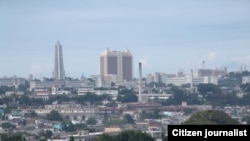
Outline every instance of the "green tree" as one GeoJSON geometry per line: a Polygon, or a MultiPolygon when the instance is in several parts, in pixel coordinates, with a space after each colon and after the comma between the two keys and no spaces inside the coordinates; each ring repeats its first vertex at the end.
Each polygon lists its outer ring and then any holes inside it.
{"type": "Polygon", "coordinates": [[[101,94],[103,95],[99,95],[98,98],[100,101],[106,100],[111,101],[112,100],[112,96],[108,94],[101,94]]]}
{"type": "Polygon", "coordinates": [[[250,92],[250,83],[245,83],[247,84],[241,84],[240,87],[244,92],[250,92]]]}
{"type": "Polygon", "coordinates": [[[205,124],[214,125],[224,125],[237,124],[241,124],[238,121],[232,118],[226,113],[222,111],[216,110],[203,110],[205,111],[200,111],[192,114],[189,119],[188,119],[181,124],[197,124],[201,125],[205,124]]]}
{"type": "Polygon", "coordinates": [[[99,138],[98,137],[96,141],[116,141],[114,137],[115,136],[113,136],[106,134],[102,134],[99,138]]]}
{"type": "Polygon", "coordinates": [[[68,141],[75,141],[74,137],[72,136],[70,136],[70,140],[68,141]]]}
{"type": "Polygon", "coordinates": [[[94,105],[100,102],[99,96],[93,93],[89,92],[87,93],[85,94],[87,95],[81,95],[73,97],[72,99],[77,101],[79,103],[83,105],[87,105],[85,104],[90,105],[94,105]]]}
{"type": "Polygon", "coordinates": [[[206,84],[199,84],[197,87],[199,93],[204,94],[210,93],[215,94],[221,93],[221,91],[220,87],[214,84],[210,83],[206,84]]]}
{"type": "Polygon", "coordinates": [[[89,125],[95,125],[97,122],[97,120],[93,117],[91,117],[85,122],[89,125]]]}
{"type": "Polygon", "coordinates": [[[189,105],[201,105],[202,103],[201,99],[199,98],[197,93],[191,93],[187,94],[187,98],[186,101],[189,105]]]}
{"type": "Polygon", "coordinates": [[[18,86],[18,90],[21,91],[23,91],[25,94],[30,93],[29,88],[30,88],[30,84],[29,81],[25,80],[25,84],[21,84],[18,86]]]}
{"type": "Polygon", "coordinates": [[[2,128],[16,128],[16,126],[8,122],[4,122],[3,124],[2,122],[2,128]]]}
{"type": "Polygon", "coordinates": [[[154,137],[153,139],[149,134],[141,132],[142,131],[134,130],[127,130],[120,132],[116,137],[116,141],[154,141],[154,137]]]}
{"type": "Polygon", "coordinates": [[[118,93],[117,101],[119,101],[123,103],[132,102],[137,102],[138,100],[138,98],[135,92],[131,89],[121,89],[123,90],[119,90],[119,95],[118,93]]]}
{"type": "Polygon", "coordinates": [[[33,117],[37,117],[37,113],[34,111],[33,110],[30,114],[30,117],[35,118],[33,117]]]}
{"type": "Polygon", "coordinates": [[[250,125],[250,116],[246,116],[242,118],[242,122],[243,121],[247,122],[247,125],[250,125]]]}
{"type": "Polygon", "coordinates": [[[117,85],[113,82],[111,82],[111,87],[115,87],[117,85]]]}
{"type": "Polygon", "coordinates": [[[71,122],[63,122],[62,125],[63,130],[67,132],[71,132],[76,131],[76,126],[71,122]]]}
{"type": "Polygon", "coordinates": [[[6,91],[14,91],[15,89],[15,87],[13,86],[8,87],[10,86],[1,86],[0,89],[0,94],[5,94],[6,91]]]}
{"type": "Polygon", "coordinates": [[[122,88],[124,89],[119,90],[119,92],[117,100],[123,102],[123,103],[126,102],[137,102],[138,101],[138,97],[136,96],[136,92],[132,89],[122,88]],[[122,98],[121,99],[121,100],[118,99],[122,98]]]}
{"type": "Polygon", "coordinates": [[[90,105],[96,104],[99,100],[98,101],[98,96],[96,94],[92,93],[86,93],[88,94],[84,95],[84,98],[85,102],[89,102],[90,105]]]}
{"type": "Polygon", "coordinates": [[[156,108],[153,110],[153,118],[156,119],[160,119],[161,117],[160,113],[160,109],[156,108]]]}
{"type": "Polygon", "coordinates": [[[16,133],[12,135],[2,134],[1,137],[1,141],[26,141],[26,139],[23,134],[19,133],[16,133]]]}
{"type": "Polygon", "coordinates": [[[110,135],[104,134],[99,137],[96,141],[155,141],[154,138],[152,138],[149,134],[141,132],[142,131],[136,130],[126,130],[121,132],[116,135],[110,135]]]}
{"type": "Polygon", "coordinates": [[[58,101],[58,103],[67,102],[68,102],[72,99],[68,96],[66,95],[52,95],[51,97],[50,95],[49,102],[51,103],[55,101],[58,101]]]}
{"type": "Polygon", "coordinates": [[[62,115],[57,111],[56,110],[52,110],[50,113],[46,114],[46,118],[47,120],[56,121],[62,121],[63,119],[62,115]]]}
{"type": "Polygon", "coordinates": [[[131,115],[127,114],[126,113],[123,117],[123,119],[127,121],[127,123],[132,124],[136,123],[135,122],[131,115]]]}
{"type": "Polygon", "coordinates": [[[250,103],[250,93],[245,94],[242,98],[239,99],[240,105],[249,105],[250,103]]]}
{"type": "Polygon", "coordinates": [[[169,91],[174,95],[165,101],[161,103],[164,105],[180,105],[182,101],[183,103],[184,99],[185,101],[187,100],[187,96],[184,91],[184,90],[176,86],[171,86],[169,91]]]}
{"type": "Polygon", "coordinates": [[[168,141],[168,136],[164,136],[162,140],[163,141],[168,141]]]}
{"type": "Polygon", "coordinates": [[[52,137],[53,133],[51,130],[46,130],[44,135],[46,139],[48,139],[52,137]]]}
{"type": "Polygon", "coordinates": [[[44,130],[46,131],[41,131],[39,134],[40,137],[43,138],[48,139],[52,137],[53,133],[51,130],[44,130]]]}
{"type": "Polygon", "coordinates": [[[87,128],[87,125],[83,123],[78,123],[80,124],[75,124],[76,129],[79,130],[83,130],[87,128]]]}

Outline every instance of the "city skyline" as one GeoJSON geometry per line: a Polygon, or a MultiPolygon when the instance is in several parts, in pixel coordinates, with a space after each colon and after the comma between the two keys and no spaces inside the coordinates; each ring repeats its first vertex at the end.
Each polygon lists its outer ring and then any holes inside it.
{"type": "Polygon", "coordinates": [[[142,70],[143,76],[153,72],[175,73],[179,70],[183,70],[187,75],[191,69],[193,70],[201,68],[204,60],[204,67],[211,69],[227,67],[229,71],[239,70],[243,64],[249,69],[250,65],[250,1],[246,0],[232,1],[234,0],[221,0],[201,1],[195,0],[187,1],[183,0],[171,1],[160,0],[156,1],[113,1],[109,0],[105,1],[98,0],[88,1],[82,1],[78,0],[74,1],[38,1],[26,0],[22,1],[14,0],[10,1],[6,0],[0,1],[0,17],[2,20],[0,27],[0,77],[16,75],[20,77],[27,77],[32,74],[36,77],[51,77],[51,74],[54,69],[54,43],[59,40],[63,44],[63,49],[65,76],[74,77],[78,78],[83,74],[87,76],[99,74],[99,56],[104,49],[124,51],[128,48],[133,55],[133,72],[135,77],[139,77],[138,63],[142,61],[142,70]]]}

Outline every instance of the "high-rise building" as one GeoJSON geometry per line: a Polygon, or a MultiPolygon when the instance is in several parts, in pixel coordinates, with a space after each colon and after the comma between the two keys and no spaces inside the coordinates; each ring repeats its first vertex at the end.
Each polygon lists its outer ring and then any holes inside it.
{"type": "Polygon", "coordinates": [[[65,73],[64,69],[63,58],[62,47],[59,41],[58,41],[56,45],[55,46],[55,56],[54,65],[53,78],[57,80],[61,80],[65,79],[65,73]]]}
{"type": "Polygon", "coordinates": [[[100,74],[102,78],[106,81],[118,83],[121,83],[125,81],[131,81],[133,78],[133,57],[130,51],[127,49],[124,51],[123,52],[119,51],[110,51],[109,49],[105,49],[101,54],[100,59],[100,74]]]}

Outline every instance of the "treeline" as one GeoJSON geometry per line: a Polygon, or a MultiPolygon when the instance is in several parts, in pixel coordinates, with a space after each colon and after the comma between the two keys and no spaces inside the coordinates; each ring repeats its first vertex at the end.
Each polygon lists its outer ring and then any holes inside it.
{"type": "Polygon", "coordinates": [[[121,132],[116,135],[112,135],[106,134],[101,135],[100,137],[95,140],[96,141],[154,141],[156,140],[149,135],[149,134],[141,132],[142,131],[134,130],[126,130],[121,132]]]}
{"type": "Polygon", "coordinates": [[[248,82],[247,84],[243,84],[238,87],[241,88],[242,92],[240,93],[243,95],[238,95],[240,94],[239,92],[232,88],[230,89],[224,90],[220,87],[218,85],[212,84],[199,84],[197,87],[197,91],[191,92],[186,90],[181,87],[178,87],[174,86],[169,89],[169,91],[174,95],[161,103],[164,105],[178,105],[182,103],[180,102],[186,101],[188,105],[198,104],[196,105],[203,104],[210,104],[214,106],[224,106],[229,105],[233,106],[237,105],[241,106],[248,105],[250,104],[250,85],[248,82]]]}

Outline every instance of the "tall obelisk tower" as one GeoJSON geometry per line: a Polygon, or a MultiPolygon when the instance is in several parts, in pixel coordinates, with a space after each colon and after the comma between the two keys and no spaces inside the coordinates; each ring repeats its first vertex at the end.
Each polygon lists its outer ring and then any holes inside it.
{"type": "Polygon", "coordinates": [[[65,73],[64,69],[63,58],[62,47],[59,41],[58,41],[56,45],[55,46],[55,56],[54,65],[53,78],[56,80],[64,80],[65,78],[65,73]]]}

